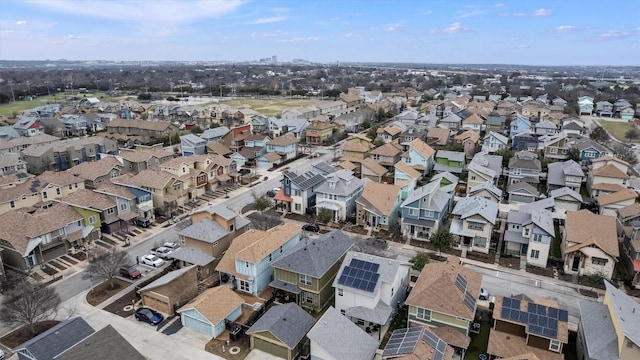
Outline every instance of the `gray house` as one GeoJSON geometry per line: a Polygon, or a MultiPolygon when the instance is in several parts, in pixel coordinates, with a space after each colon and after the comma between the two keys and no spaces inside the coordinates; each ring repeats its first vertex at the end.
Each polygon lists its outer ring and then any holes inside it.
{"type": "Polygon", "coordinates": [[[180,141],[181,145],[182,156],[201,155],[206,153],[206,147],[207,141],[193,134],[187,134],[180,137],[180,141]]]}
{"type": "Polygon", "coordinates": [[[509,211],[507,219],[507,227],[504,234],[505,248],[506,252],[512,254],[526,257],[527,264],[546,268],[551,241],[555,235],[552,213],[547,210],[542,208],[535,207],[527,211],[521,211],[515,210],[509,211]]]}
{"type": "Polygon", "coordinates": [[[581,184],[586,180],[586,178],[581,166],[571,159],[563,162],[557,162],[548,164],[548,177],[547,182],[549,191],[564,187],[567,187],[576,192],[580,193],[581,184]]]}
{"type": "Polygon", "coordinates": [[[80,317],[76,317],[64,321],[15,348],[19,360],[49,360],[53,359],[84,339],[95,333],[95,331],[85,320],[80,317]]]}
{"type": "Polygon", "coordinates": [[[363,192],[364,186],[368,179],[360,179],[354,176],[352,171],[342,169],[328,175],[325,182],[316,189],[316,207],[317,211],[323,208],[331,210],[334,215],[334,221],[344,221],[346,218],[355,214],[356,205],[356,201],[363,192]]]}
{"type": "Polygon", "coordinates": [[[524,181],[521,181],[509,184],[507,191],[509,195],[509,201],[528,203],[534,202],[540,195],[536,187],[524,181]]]}
{"type": "Polygon", "coordinates": [[[287,212],[291,212],[303,215],[315,208],[317,195],[316,194],[317,189],[325,182],[325,177],[321,174],[310,171],[301,174],[291,171],[283,171],[282,187],[284,190],[283,194],[279,196],[275,200],[281,203],[285,207],[287,212]]]}
{"type": "Polygon", "coordinates": [[[539,183],[539,178],[542,168],[540,160],[538,158],[537,154],[526,151],[520,151],[515,153],[513,157],[509,161],[508,167],[509,171],[508,176],[508,184],[514,184],[517,182],[527,182],[536,185],[539,183]]]}
{"type": "Polygon", "coordinates": [[[224,126],[219,126],[219,127],[207,129],[200,135],[200,138],[204,140],[208,143],[214,141],[218,142],[222,142],[224,135],[225,135],[230,131],[228,127],[224,126]]]}

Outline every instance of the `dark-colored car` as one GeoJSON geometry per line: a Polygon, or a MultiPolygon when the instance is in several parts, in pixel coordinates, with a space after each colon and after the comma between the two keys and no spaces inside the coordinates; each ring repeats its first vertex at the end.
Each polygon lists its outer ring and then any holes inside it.
{"type": "Polygon", "coordinates": [[[143,321],[155,326],[162,322],[164,318],[163,315],[149,308],[143,307],[136,310],[134,314],[135,318],[139,321],[143,321]]]}
{"type": "Polygon", "coordinates": [[[135,220],[135,224],[138,226],[142,227],[147,228],[151,226],[151,220],[147,218],[141,217],[137,217],[135,220]]]}
{"type": "Polygon", "coordinates": [[[120,275],[124,277],[126,277],[133,280],[133,279],[137,279],[141,277],[141,273],[140,272],[136,267],[131,265],[126,265],[128,266],[122,266],[120,269],[120,275]]]}
{"type": "Polygon", "coordinates": [[[305,224],[304,226],[303,224],[302,230],[310,232],[319,232],[320,230],[319,225],[315,224],[305,224]]]}
{"type": "Polygon", "coordinates": [[[275,197],[276,193],[276,192],[272,190],[268,190],[266,193],[266,196],[271,197],[275,197]]]}
{"type": "Polygon", "coordinates": [[[249,174],[251,171],[252,170],[245,168],[243,168],[238,171],[239,173],[240,174],[244,176],[245,175],[249,174]]]}

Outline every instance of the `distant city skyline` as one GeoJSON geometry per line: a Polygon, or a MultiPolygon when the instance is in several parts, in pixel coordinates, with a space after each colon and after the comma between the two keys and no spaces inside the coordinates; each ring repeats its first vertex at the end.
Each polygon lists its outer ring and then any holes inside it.
{"type": "Polygon", "coordinates": [[[4,0],[0,3],[0,60],[42,60],[49,59],[137,61],[251,61],[274,56],[285,62],[297,58],[326,63],[343,62],[378,62],[548,65],[640,65],[640,0],[604,1],[599,0],[565,1],[385,1],[335,0],[313,1],[254,0],[150,1],[4,0]]]}

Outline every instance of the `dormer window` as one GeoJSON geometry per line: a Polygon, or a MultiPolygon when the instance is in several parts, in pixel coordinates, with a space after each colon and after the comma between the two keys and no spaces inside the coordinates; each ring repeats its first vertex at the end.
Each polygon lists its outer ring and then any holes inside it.
{"type": "Polygon", "coordinates": [[[336,181],[330,181],[329,183],[329,187],[331,188],[335,188],[336,184],[336,181]]]}

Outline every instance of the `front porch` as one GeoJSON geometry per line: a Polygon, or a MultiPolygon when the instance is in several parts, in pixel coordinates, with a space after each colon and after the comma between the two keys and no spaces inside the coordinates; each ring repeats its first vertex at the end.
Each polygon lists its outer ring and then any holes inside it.
{"type": "Polygon", "coordinates": [[[438,223],[433,220],[422,220],[407,218],[402,219],[403,227],[402,231],[404,235],[412,238],[417,240],[428,241],[430,236],[433,232],[437,231],[438,227],[438,223]]]}
{"type": "Polygon", "coordinates": [[[318,215],[321,208],[322,209],[326,209],[331,211],[332,213],[332,221],[336,223],[340,222],[340,221],[344,220],[343,214],[342,213],[342,209],[340,205],[336,203],[322,201],[324,202],[317,203],[316,206],[316,215],[318,215]]]}
{"type": "Polygon", "coordinates": [[[346,309],[344,315],[354,323],[377,340],[381,341],[385,333],[390,329],[391,321],[396,313],[395,309],[381,301],[379,301],[375,308],[371,309],[363,306],[357,306],[346,309]]]}

